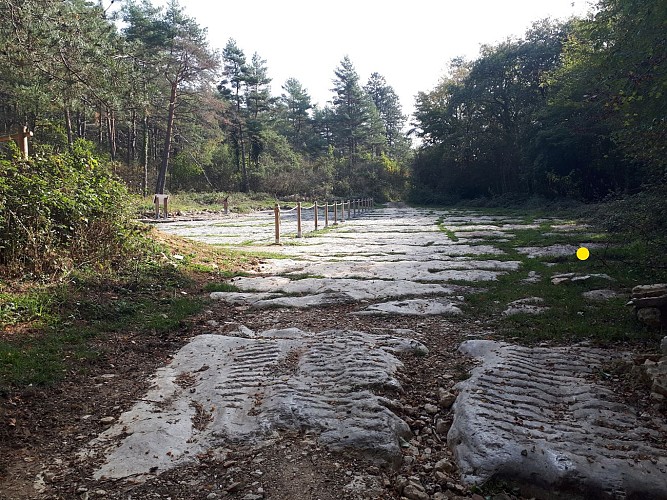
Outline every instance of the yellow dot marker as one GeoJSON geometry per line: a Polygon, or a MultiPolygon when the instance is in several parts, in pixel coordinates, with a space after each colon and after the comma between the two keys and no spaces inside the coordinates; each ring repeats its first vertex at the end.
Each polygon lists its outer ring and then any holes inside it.
{"type": "Polygon", "coordinates": [[[588,259],[590,255],[589,249],[585,247],[581,247],[577,249],[576,254],[576,255],[578,259],[583,261],[588,259]]]}

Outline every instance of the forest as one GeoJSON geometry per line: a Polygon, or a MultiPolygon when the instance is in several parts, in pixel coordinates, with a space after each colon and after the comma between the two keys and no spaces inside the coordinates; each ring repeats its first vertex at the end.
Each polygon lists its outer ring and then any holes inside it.
{"type": "Polygon", "coordinates": [[[495,46],[485,46],[476,60],[453,59],[448,73],[433,90],[418,93],[416,107],[416,133],[422,140],[412,170],[413,198],[424,202],[449,203],[465,198],[519,195],[523,196],[568,197],[589,202],[602,200],[612,195],[634,193],[658,186],[666,181],[667,53],[667,3],[660,1],[626,0],[599,0],[594,13],[587,18],[558,22],[546,20],[535,23],[522,38],[508,40],[495,46]]]}
{"type": "Polygon", "coordinates": [[[146,0],[128,0],[111,16],[102,1],[2,0],[0,6],[0,133],[10,134],[26,124],[34,133],[36,152],[60,153],[84,139],[132,192],[146,194],[187,190],[265,192],[279,197],[374,196],[380,200],[406,198],[423,203],[449,203],[468,198],[503,196],[569,197],[594,202],[613,194],[632,193],[664,183],[667,108],[665,71],[667,7],[660,1],[600,0],[588,18],[564,21],[542,20],[530,27],[524,36],[482,48],[477,60],[454,59],[438,85],[416,96],[416,114],[411,121],[403,113],[397,95],[382,75],[374,72],[364,85],[347,55],[332,72],[331,103],[316,107],[296,75],[282,83],[272,82],[267,61],[258,54],[247,55],[232,38],[221,50],[210,47],[206,33],[176,0],[159,9],[146,0]],[[279,84],[282,93],[271,92],[279,84]]]}
{"type": "Polygon", "coordinates": [[[258,54],[247,55],[232,38],[221,50],[210,47],[205,30],[174,0],[162,9],[145,0],[124,2],[114,16],[105,14],[103,2],[30,0],[26,2],[0,1],[0,46],[0,133],[14,131],[26,124],[33,132],[37,150],[64,151],[80,140],[87,140],[124,180],[130,191],[146,194],[187,190],[265,192],[278,196],[376,195],[381,198],[398,197],[406,190],[411,150],[403,131],[406,121],[393,88],[375,72],[364,85],[347,55],[332,72],[331,104],[320,108],[312,104],[308,91],[295,77],[277,84],[282,91],[278,96],[272,94],[268,63],[258,54]]]}
{"type": "Polygon", "coordinates": [[[26,127],[33,132],[30,160],[21,159],[12,141],[0,143],[0,227],[4,263],[13,255],[25,257],[29,241],[40,254],[36,233],[55,246],[74,241],[102,219],[110,224],[103,230],[112,235],[125,196],[183,192],[264,193],[279,200],[373,196],[377,201],[398,200],[442,205],[498,199],[505,205],[531,203],[535,206],[562,199],[583,203],[619,200],[604,221],[612,230],[634,228],[634,235],[665,238],[667,162],[667,73],[667,5],[663,1],[599,0],[587,17],[562,21],[545,19],[534,23],[524,35],[482,48],[476,60],[454,59],[436,87],[417,94],[414,117],[406,117],[393,86],[377,72],[364,83],[346,54],[331,72],[331,100],[324,106],[315,105],[296,74],[283,83],[271,81],[269,63],[258,53],[249,55],[231,38],[222,49],[211,48],[205,31],[176,0],[157,8],[148,0],[126,0],[112,14],[110,2],[79,0],[0,0],[0,135],[12,134],[26,127]]]}

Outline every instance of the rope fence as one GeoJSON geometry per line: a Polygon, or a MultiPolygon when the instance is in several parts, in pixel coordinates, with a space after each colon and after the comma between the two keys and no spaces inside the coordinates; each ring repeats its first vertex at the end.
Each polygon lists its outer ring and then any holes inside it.
{"type": "Polygon", "coordinates": [[[303,212],[313,210],[314,231],[319,230],[319,219],[321,210],[324,215],[324,229],[330,226],[330,212],[333,216],[333,226],[345,222],[346,210],[348,221],[370,210],[374,207],[374,202],[373,198],[364,198],[358,199],[342,201],[335,200],[331,203],[327,201],[322,205],[315,201],[313,205],[306,207],[302,206],[301,202],[297,203],[296,207],[290,209],[282,210],[277,202],[274,207],[274,215],[275,245],[281,245],[281,214],[296,211],[297,225],[297,238],[303,238],[303,212]]]}

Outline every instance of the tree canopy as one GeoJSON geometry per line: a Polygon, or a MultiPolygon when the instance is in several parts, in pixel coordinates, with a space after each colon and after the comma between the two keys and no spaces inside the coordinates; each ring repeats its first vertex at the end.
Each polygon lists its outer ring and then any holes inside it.
{"type": "Polygon", "coordinates": [[[667,78],[665,72],[667,11],[661,3],[638,0],[601,0],[590,17],[560,23],[546,20],[534,24],[523,37],[484,47],[478,59],[471,61],[457,59],[451,62],[449,73],[433,90],[418,94],[414,124],[422,143],[414,164],[414,195],[419,199],[444,200],[506,194],[570,196],[586,200],[599,200],[612,193],[625,193],[666,181],[665,149],[667,145],[665,129],[667,78]]]}
{"type": "Polygon", "coordinates": [[[127,0],[111,19],[101,4],[82,0],[51,2],[44,0],[1,0],[0,13],[0,129],[9,134],[26,125],[35,132],[35,145],[65,152],[78,138],[94,142],[100,155],[106,155],[132,191],[159,193],[183,189],[212,190],[271,191],[277,195],[374,195],[378,197],[399,196],[406,188],[410,154],[402,128],[404,119],[395,93],[383,78],[374,74],[372,87],[363,88],[352,62],[346,55],[333,73],[332,108],[315,108],[307,91],[295,76],[282,83],[273,83],[268,62],[258,53],[248,56],[232,38],[220,52],[210,47],[205,30],[174,0],[159,8],[147,0],[127,0]],[[284,92],[277,96],[272,91],[272,85],[284,92]]]}
{"type": "Polygon", "coordinates": [[[415,150],[405,132],[407,120],[395,91],[382,75],[374,71],[364,83],[348,55],[332,71],[331,100],[316,106],[296,74],[282,83],[272,80],[270,62],[257,53],[249,55],[232,39],[219,51],[209,45],[206,31],[174,0],[159,8],[147,0],[128,0],[111,19],[101,3],[82,0],[0,0],[0,129],[9,135],[27,125],[35,134],[34,145],[50,152],[67,151],[78,138],[93,142],[99,155],[106,156],[131,191],[146,193],[183,190],[267,191],[279,195],[404,197],[411,186],[413,199],[427,202],[496,195],[568,196],[597,201],[611,193],[627,193],[666,182],[666,10],[662,2],[635,0],[599,0],[594,13],[583,19],[537,21],[522,37],[483,47],[475,60],[456,58],[435,88],[418,93],[411,131],[420,143],[415,150]]]}

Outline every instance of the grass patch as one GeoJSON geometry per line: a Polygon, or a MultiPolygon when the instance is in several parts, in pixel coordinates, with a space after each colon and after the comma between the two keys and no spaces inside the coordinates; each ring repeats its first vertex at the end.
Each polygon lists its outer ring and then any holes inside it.
{"type": "Polygon", "coordinates": [[[75,373],[85,373],[94,368],[95,361],[110,348],[107,338],[128,337],[144,337],[142,341],[159,342],[180,334],[192,318],[202,311],[207,299],[201,297],[203,291],[214,285],[210,280],[249,274],[245,270],[259,263],[259,257],[226,250],[151,230],[143,243],[144,255],[118,269],[100,269],[83,267],[73,271],[64,279],[57,281],[0,283],[0,394],[29,385],[49,385],[75,373]]]}
{"type": "Polygon", "coordinates": [[[279,276],[288,278],[293,281],[297,281],[307,279],[325,279],[326,277],[322,275],[311,274],[305,273],[285,273],[279,275],[279,276]]]}
{"type": "Polygon", "coordinates": [[[455,242],[459,241],[459,239],[451,229],[447,228],[444,224],[444,216],[441,216],[441,217],[437,219],[436,223],[440,231],[444,232],[448,237],[451,241],[455,242]]]}
{"type": "Polygon", "coordinates": [[[571,341],[589,340],[600,343],[657,339],[657,333],[649,330],[635,319],[630,308],[625,306],[631,288],[637,284],[658,282],[667,279],[665,270],[650,269],[637,264],[640,255],[636,243],[623,244],[616,242],[616,246],[592,250],[590,259],[581,262],[573,255],[531,259],[515,251],[517,246],[539,246],[568,242],[567,235],[555,241],[548,237],[541,236],[541,230],[519,230],[515,241],[500,243],[496,246],[506,251],[508,258],[523,262],[520,271],[500,276],[497,281],[484,283],[485,290],[467,296],[464,306],[467,315],[480,319],[506,338],[530,343],[544,340],[571,341]],[[501,314],[509,302],[528,297],[541,297],[549,310],[539,315],[520,314],[508,317],[501,314]],[[580,282],[571,282],[553,285],[550,279],[553,275],[571,272],[585,275],[596,274],[608,274],[614,281],[596,277],[580,282]],[[613,289],[625,295],[619,298],[602,302],[588,301],[582,297],[583,292],[600,288],[613,289]],[[538,283],[527,283],[523,281],[531,270],[542,276],[538,283]]]}
{"type": "Polygon", "coordinates": [[[208,292],[241,292],[240,288],[236,286],[226,282],[216,282],[214,283],[208,283],[204,286],[204,290],[208,292]]]}

